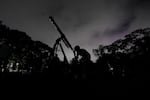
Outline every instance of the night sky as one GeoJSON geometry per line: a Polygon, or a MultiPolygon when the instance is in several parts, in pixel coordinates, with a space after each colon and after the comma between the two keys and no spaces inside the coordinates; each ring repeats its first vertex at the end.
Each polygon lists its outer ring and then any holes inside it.
{"type": "MultiPolygon", "coordinates": [[[[0,19],[5,24],[11,28],[20,30],[26,32],[30,36],[31,36],[33,40],[38,40],[43,42],[47,44],[52,47],[59,35],[52,24],[49,22],[48,17],[53,16],[55,20],[65,34],[68,39],[72,45],[72,46],[79,45],[83,48],[87,49],[92,55],[92,49],[97,48],[99,44],[109,44],[118,39],[122,37],[126,34],[136,29],[141,28],[150,27],[150,1],[146,0],[0,0],[0,19]]],[[[69,58],[73,57],[72,53],[65,48],[65,51],[68,52],[67,55],[69,58]]]]}

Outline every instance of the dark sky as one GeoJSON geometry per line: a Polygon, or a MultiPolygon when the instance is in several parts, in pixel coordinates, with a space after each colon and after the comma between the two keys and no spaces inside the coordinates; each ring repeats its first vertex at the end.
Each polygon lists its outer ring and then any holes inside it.
{"type": "MultiPolygon", "coordinates": [[[[35,40],[39,40],[47,44],[52,47],[52,46],[59,35],[53,26],[48,20],[48,18],[51,14],[53,16],[66,36],[73,46],[77,44],[86,49],[92,54],[92,49],[97,48],[99,44],[109,44],[123,36],[127,33],[133,31],[134,29],[148,27],[150,26],[150,1],[148,0],[0,0],[0,18],[5,24],[14,29],[19,29],[19,30],[27,32],[29,36],[30,36],[35,40]]],[[[72,57],[72,53],[70,51],[66,50],[68,57],[72,57]]]]}

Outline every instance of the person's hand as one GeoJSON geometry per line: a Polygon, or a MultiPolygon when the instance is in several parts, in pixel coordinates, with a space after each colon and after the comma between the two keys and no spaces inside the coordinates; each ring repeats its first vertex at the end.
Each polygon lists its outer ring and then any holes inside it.
{"type": "Polygon", "coordinates": [[[78,60],[78,56],[75,56],[75,60],[78,60]]]}

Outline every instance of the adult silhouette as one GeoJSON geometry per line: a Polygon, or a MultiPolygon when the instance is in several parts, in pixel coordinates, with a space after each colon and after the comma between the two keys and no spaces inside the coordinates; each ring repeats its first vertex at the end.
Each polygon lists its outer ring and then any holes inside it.
{"type": "Polygon", "coordinates": [[[84,49],[81,49],[80,46],[76,45],[78,46],[75,46],[74,51],[75,49],[75,59],[79,61],[81,63],[85,63],[90,62],[91,58],[91,55],[88,53],[89,52],[84,49]]]}

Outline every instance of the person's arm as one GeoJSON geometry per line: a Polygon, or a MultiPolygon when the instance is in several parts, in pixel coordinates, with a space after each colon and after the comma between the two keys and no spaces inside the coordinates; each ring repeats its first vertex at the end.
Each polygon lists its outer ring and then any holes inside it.
{"type": "Polygon", "coordinates": [[[77,61],[79,56],[77,50],[75,53],[75,58],[77,61]]]}

